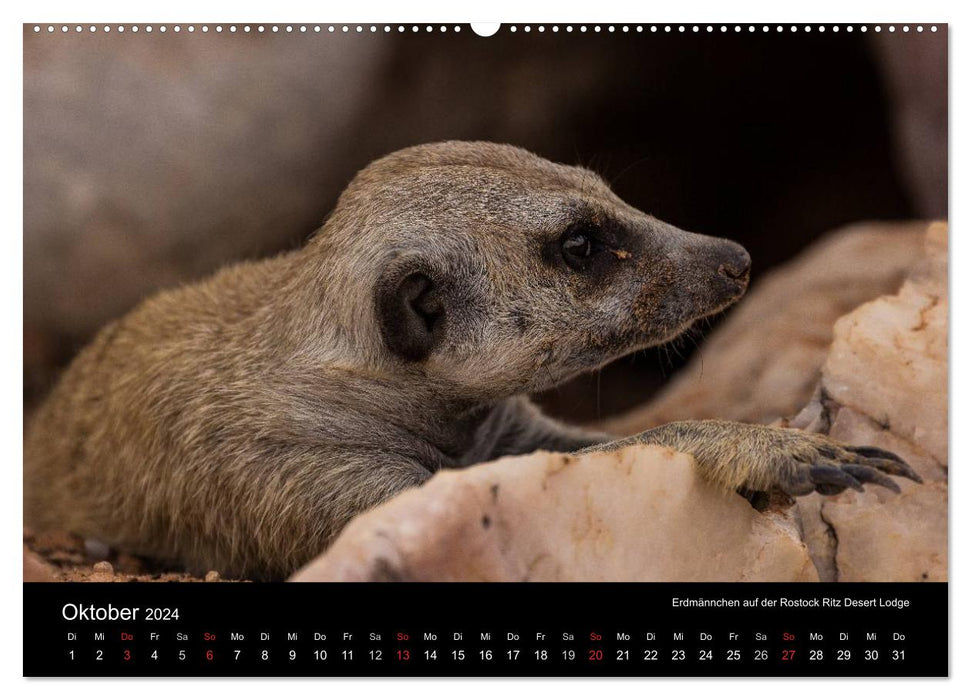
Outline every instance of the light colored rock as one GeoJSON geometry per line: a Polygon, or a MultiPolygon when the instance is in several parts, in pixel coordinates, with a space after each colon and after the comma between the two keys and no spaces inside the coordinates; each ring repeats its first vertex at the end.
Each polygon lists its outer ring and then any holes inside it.
{"type": "Polygon", "coordinates": [[[902,456],[925,479],[922,485],[899,479],[900,496],[875,487],[863,494],[847,491],[835,497],[814,496],[798,500],[797,512],[803,536],[822,580],[857,581],[947,581],[947,522],[947,237],[945,224],[930,225],[926,238],[926,252],[898,293],[865,304],[836,323],[834,344],[824,366],[821,388],[815,400],[791,422],[792,426],[825,433],[842,442],[886,448],[902,456]]]}
{"type": "Polygon", "coordinates": [[[88,580],[91,582],[112,582],[116,580],[114,569],[110,562],[102,561],[94,564],[92,568],[92,572],[88,580]]]}
{"type": "Polygon", "coordinates": [[[797,500],[797,514],[803,534],[821,581],[947,581],[947,496],[946,469],[923,450],[888,431],[872,420],[850,408],[827,402],[828,414],[821,423],[830,425],[826,432],[835,439],[852,444],[871,445],[891,450],[906,460],[926,480],[923,485],[899,479],[900,495],[873,486],[862,494],[848,490],[837,496],[824,497],[815,495],[797,500]]]}
{"type": "Polygon", "coordinates": [[[546,453],[504,459],[462,470],[442,471],[420,489],[410,490],[352,521],[328,552],[293,576],[296,581],[427,580],[438,581],[816,581],[816,573],[792,520],[779,513],[758,513],[740,496],[721,493],[698,477],[692,458],[664,448],[640,445],[617,452],[579,457],[546,453]]]}
{"type": "Polygon", "coordinates": [[[836,565],[837,581],[947,581],[947,483],[933,482],[925,485],[906,485],[901,496],[895,496],[873,492],[829,500],[822,505],[822,518],[831,525],[836,535],[836,565]]]}
{"type": "Polygon", "coordinates": [[[851,407],[885,425],[892,432],[923,448],[942,464],[946,464],[948,424],[947,403],[947,308],[946,228],[942,223],[931,227],[927,242],[927,254],[913,277],[905,282],[898,294],[873,300],[839,320],[835,327],[835,338],[823,369],[823,391],[836,402],[851,407]]]}
{"type": "Polygon", "coordinates": [[[608,431],[622,435],[632,434],[673,420],[715,418],[764,423],[795,414],[810,400],[833,337],[833,323],[856,307],[883,294],[896,292],[915,259],[920,257],[925,223],[889,224],[858,224],[833,232],[786,265],[781,266],[758,281],[726,321],[705,342],[695,359],[650,403],[604,425],[608,431]]]}

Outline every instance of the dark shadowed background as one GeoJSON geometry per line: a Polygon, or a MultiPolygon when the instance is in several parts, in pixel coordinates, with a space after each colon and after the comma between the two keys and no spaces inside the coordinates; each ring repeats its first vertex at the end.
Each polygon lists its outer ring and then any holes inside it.
{"type": "MultiPolygon", "coordinates": [[[[861,220],[947,216],[947,30],[890,34],[774,31],[693,33],[607,32],[510,32],[508,26],[487,40],[469,31],[361,32],[255,33],[148,32],[79,33],[24,32],[24,399],[27,410],[42,397],[66,362],[109,320],[125,312],[155,290],[196,279],[232,261],[268,255],[300,244],[326,217],[346,182],[370,160],[403,146],[446,139],[483,139],[520,145],[553,160],[586,165],[604,174],[624,200],[681,228],[736,239],[752,252],[755,279],[835,226],[861,220]]],[[[552,412],[581,421],[608,416],[647,399],[694,349],[695,340],[640,353],[540,398],[552,412]]]]}

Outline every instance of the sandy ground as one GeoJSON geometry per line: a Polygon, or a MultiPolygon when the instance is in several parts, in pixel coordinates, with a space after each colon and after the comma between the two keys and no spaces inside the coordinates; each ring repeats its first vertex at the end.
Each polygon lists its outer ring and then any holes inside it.
{"type": "Polygon", "coordinates": [[[24,532],[24,581],[105,582],[203,582],[223,581],[218,572],[211,571],[201,578],[182,571],[175,571],[152,561],[110,549],[99,543],[84,540],[80,537],[64,531],[52,531],[36,533],[25,527],[24,532]]]}

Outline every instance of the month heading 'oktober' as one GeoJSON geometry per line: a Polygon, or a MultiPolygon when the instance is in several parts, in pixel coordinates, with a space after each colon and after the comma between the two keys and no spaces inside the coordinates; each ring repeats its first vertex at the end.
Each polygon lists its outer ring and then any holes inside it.
{"type": "MultiPolygon", "coordinates": [[[[77,603],[66,603],[61,610],[61,616],[67,621],[90,622],[115,621],[138,621],[141,609],[140,607],[120,607],[109,604],[105,606],[97,606],[93,604],[77,603]]],[[[179,608],[150,608],[144,608],[143,617],[144,621],[158,621],[179,620],[179,608]]]]}

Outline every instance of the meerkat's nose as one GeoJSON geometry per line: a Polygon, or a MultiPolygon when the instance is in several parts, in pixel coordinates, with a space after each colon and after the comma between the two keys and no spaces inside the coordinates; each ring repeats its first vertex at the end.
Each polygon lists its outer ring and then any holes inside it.
{"type": "Polygon", "coordinates": [[[739,281],[747,278],[751,268],[751,259],[749,254],[746,249],[736,243],[730,243],[730,250],[727,251],[723,261],[719,265],[719,272],[731,279],[739,281]]]}

